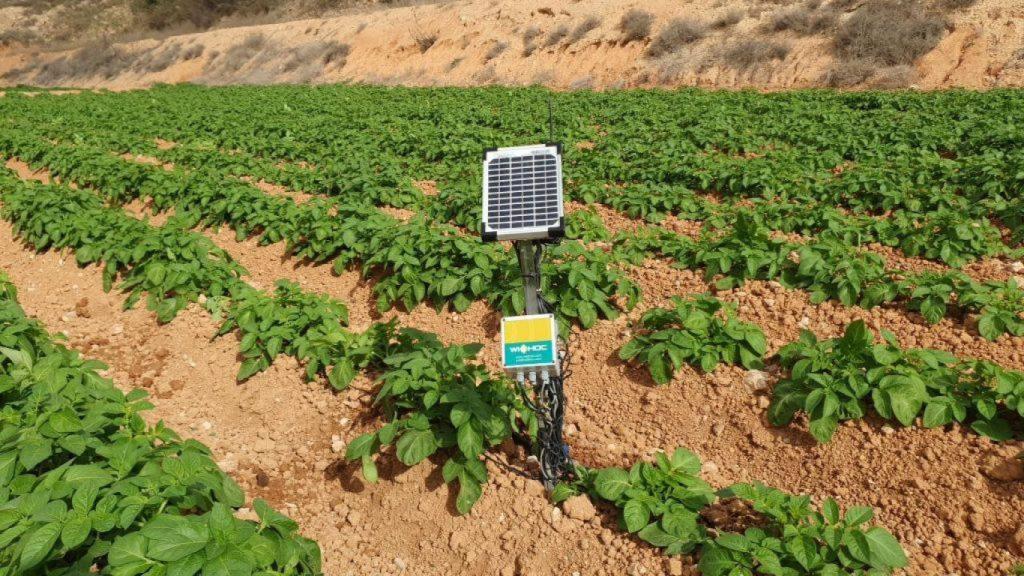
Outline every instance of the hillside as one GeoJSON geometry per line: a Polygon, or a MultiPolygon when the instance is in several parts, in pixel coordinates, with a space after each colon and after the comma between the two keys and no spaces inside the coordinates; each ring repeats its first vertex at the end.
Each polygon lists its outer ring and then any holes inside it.
{"type": "MultiPolygon", "coordinates": [[[[1024,0],[939,0],[926,4],[880,0],[702,0],[629,3],[606,0],[530,0],[514,3],[468,0],[457,2],[352,10],[339,16],[230,27],[124,42],[86,42],[58,50],[12,40],[0,50],[0,84],[31,84],[131,89],[162,83],[248,84],[353,82],[412,85],[541,84],[561,89],[674,86],[781,89],[824,86],[851,87],[987,88],[1024,85],[1024,0]]],[[[0,37],[17,38],[11,30],[28,22],[19,16],[25,8],[6,7],[0,20],[0,37]]],[[[124,7],[110,6],[111,19],[124,7]]]]}

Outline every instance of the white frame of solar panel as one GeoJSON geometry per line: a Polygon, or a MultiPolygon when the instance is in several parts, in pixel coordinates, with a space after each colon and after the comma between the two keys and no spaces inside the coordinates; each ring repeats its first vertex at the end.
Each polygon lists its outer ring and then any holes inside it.
{"type": "MultiPolygon", "coordinates": [[[[545,239],[551,236],[551,230],[559,228],[564,218],[562,163],[561,155],[557,146],[541,144],[494,149],[487,151],[483,163],[483,233],[485,237],[491,236],[498,240],[512,240],[545,239]],[[557,211],[553,214],[546,214],[543,225],[530,225],[511,228],[496,228],[488,221],[489,207],[489,191],[491,179],[489,168],[491,162],[499,159],[533,157],[540,155],[554,156],[555,162],[557,211]]],[[[533,206],[519,210],[530,210],[533,206]]]]}

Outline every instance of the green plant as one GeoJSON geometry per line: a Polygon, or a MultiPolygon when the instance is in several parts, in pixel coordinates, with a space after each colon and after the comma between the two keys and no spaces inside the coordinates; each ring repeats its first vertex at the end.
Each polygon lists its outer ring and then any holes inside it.
{"type": "Polygon", "coordinates": [[[592,206],[585,209],[575,211],[568,214],[565,219],[565,231],[566,237],[583,241],[589,243],[606,241],[610,239],[610,234],[604,224],[600,216],[592,206]]]}
{"type": "Polygon", "coordinates": [[[835,500],[827,499],[819,510],[812,508],[809,497],[791,495],[760,484],[737,484],[715,493],[699,476],[701,464],[697,456],[679,447],[670,456],[660,452],[656,454],[654,463],[638,462],[628,471],[616,467],[594,470],[578,467],[575,481],[556,486],[551,498],[558,502],[580,493],[613,503],[620,511],[619,526],[671,555],[699,551],[699,570],[704,576],[829,574],[884,575],[907,565],[907,559],[897,540],[885,528],[864,526],[874,517],[871,507],[851,507],[843,516],[835,500]],[[710,509],[732,500],[745,501],[756,514],[742,534],[710,525],[710,509]]]}
{"type": "Polygon", "coordinates": [[[52,342],[38,322],[27,319],[15,301],[16,291],[0,274],[0,487],[0,571],[7,574],[52,573],[96,573],[113,575],[210,573],[299,575],[320,573],[320,550],[314,542],[297,535],[297,525],[258,500],[253,503],[260,522],[239,520],[232,512],[246,501],[239,486],[215,465],[206,447],[193,440],[183,440],[161,423],[147,425],[141,414],[152,408],[141,389],[125,395],[96,371],[106,368],[100,362],[83,360],[76,353],[52,342]]]}
{"type": "Polygon", "coordinates": [[[460,513],[467,513],[482,494],[482,489],[487,480],[486,467],[480,459],[485,450],[502,442],[518,430],[536,431],[536,421],[508,381],[490,374],[484,366],[472,362],[482,345],[444,346],[434,335],[411,329],[403,329],[396,334],[395,340],[383,362],[386,369],[379,379],[381,387],[374,402],[385,409],[389,422],[380,429],[360,436],[347,445],[346,459],[361,461],[363,476],[369,482],[376,482],[377,470],[372,457],[385,447],[393,445],[398,460],[407,466],[418,464],[439,451],[447,453],[442,475],[447,483],[458,482],[459,489],[456,506],[460,513]]]}
{"type": "Polygon", "coordinates": [[[579,480],[574,486],[560,485],[552,496],[557,502],[579,492],[586,492],[613,503],[621,510],[620,527],[672,555],[692,552],[706,537],[706,530],[699,522],[698,512],[716,498],[711,487],[699,477],[701,462],[695,454],[678,447],[670,456],[660,452],[655,455],[655,463],[638,462],[628,471],[617,468],[594,470],[580,469],[579,480]]]}
{"type": "Polygon", "coordinates": [[[699,567],[703,576],[724,576],[736,574],[889,574],[892,569],[906,567],[907,559],[899,543],[888,531],[880,527],[862,528],[873,516],[872,508],[852,507],[843,515],[835,500],[827,499],[818,511],[811,510],[809,497],[789,495],[777,490],[760,485],[737,484],[720,493],[723,498],[733,497],[751,502],[755,510],[785,527],[782,531],[753,527],[746,529],[743,534],[727,533],[720,535],[702,549],[699,567]]]}
{"type": "Polygon", "coordinates": [[[387,345],[395,329],[395,323],[375,324],[363,333],[355,333],[342,328],[348,321],[347,308],[341,303],[322,295],[305,293],[298,284],[279,279],[273,298],[253,289],[238,289],[234,295],[217,335],[223,335],[236,330],[241,334],[241,352],[244,358],[237,376],[237,381],[243,381],[268,368],[279,354],[283,353],[294,357],[305,364],[307,379],[311,380],[318,374],[324,374],[335,389],[345,389],[360,369],[366,368],[386,354],[387,345]]]}
{"type": "Polygon", "coordinates": [[[646,366],[657,384],[668,384],[676,370],[685,364],[700,368],[705,372],[712,372],[719,363],[740,364],[747,368],[763,368],[762,359],[767,347],[764,334],[758,326],[737,320],[735,305],[725,304],[708,295],[701,295],[687,300],[677,297],[672,298],[673,309],[657,308],[646,312],[640,320],[640,332],[619,351],[621,360],[637,360],[646,366]]]}
{"type": "Polygon", "coordinates": [[[961,307],[979,313],[978,332],[987,340],[994,340],[1004,333],[1017,336],[1024,335],[1024,319],[1021,314],[1024,309],[1024,287],[1018,285],[1016,279],[1011,279],[1005,282],[990,281],[983,284],[970,283],[959,294],[959,303],[961,307]]]}
{"type": "Polygon", "coordinates": [[[926,427],[942,426],[955,422],[969,423],[975,432],[997,440],[1004,440],[1013,436],[1008,419],[1019,412],[1020,381],[1024,375],[1007,371],[991,363],[978,361],[960,361],[947,352],[924,349],[900,349],[891,333],[883,332],[884,343],[874,343],[874,337],[861,320],[848,325],[842,338],[820,341],[810,331],[803,331],[798,341],[783,347],[778,354],[779,362],[790,374],[774,387],[769,418],[774,425],[787,425],[798,411],[808,413],[810,433],[820,442],[829,442],[840,421],[863,418],[870,407],[884,418],[910,427],[920,415],[926,427]]]}

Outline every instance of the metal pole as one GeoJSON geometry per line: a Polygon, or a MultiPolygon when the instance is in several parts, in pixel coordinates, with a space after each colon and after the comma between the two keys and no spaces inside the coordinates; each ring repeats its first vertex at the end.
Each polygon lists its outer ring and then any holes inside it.
{"type": "Polygon", "coordinates": [[[526,314],[531,315],[541,313],[538,296],[540,288],[540,274],[535,265],[535,252],[537,248],[533,241],[518,241],[516,245],[522,275],[524,283],[524,290],[526,314]]]}
{"type": "MultiPolygon", "coordinates": [[[[553,490],[567,468],[567,455],[563,437],[562,427],[564,408],[564,399],[561,376],[552,377],[548,370],[542,370],[539,380],[535,371],[529,372],[529,379],[534,388],[539,428],[536,454],[541,468],[542,481],[548,491],[553,490]]],[[[540,248],[532,241],[520,241],[515,244],[523,278],[526,313],[530,315],[542,313],[539,297],[540,285],[540,272],[537,268],[536,250],[540,248]]]]}

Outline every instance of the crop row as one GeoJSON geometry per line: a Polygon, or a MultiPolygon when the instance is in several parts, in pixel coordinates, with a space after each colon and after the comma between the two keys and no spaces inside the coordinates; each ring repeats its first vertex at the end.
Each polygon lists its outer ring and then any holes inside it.
{"type": "MultiPolygon", "coordinates": [[[[910,427],[920,416],[923,427],[938,427],[956,423],[969,424],[974,431],[996,440],[1006,440],[1024,432],[1024,373],[1008,370],[988,361],[959,359],[946,352],[927,349],[902,349],[891,332],[882,331],[883,342],[877,344],[862,320],[847,325],[843,337],[819,341],[812,332],[804,330],[799,339],[782,347],[773,359],[787,374],[774,388],[768,415],[773,425],[787,425],[799,411],[808,414],[811,434],[821,443],[830,440],[840,421],[863,418],[870,410],[888,420],[910,427]]],[[[657,384],[669,383],[675,371],[685,364],[710,373],[720,362],[760,369],[765,362],[766,338],[758,326],[737,320],[733,307],[705,294],[686,300],[676,298],[671,308],[653,308],[640,319],[635,337],[619,350],[620,357],[646,366],[657,384]]]]}
{"type": "MultiPolygon", "coordinates": [[[[284,241],[293,256],[315,262],[333,261],[336,273],[360,264],[363,276],[376,278],[374,289],[381,312],[399,303],[410,310],[423,301],[439,308],[448,305],[461,313],[475,300],[485,300],[504,314],[522,313],[524,306],[519,270],[514,255],[503,247],[466,237],[450,226],[436,225],[418,217],[404,224],[365,202],[348,203],[322,197],[298,206],[291,198],[273,197],[244,182],[226,180],[220,173],[207,171],[177,171],[125,161],[105,151],[84,145],[53,145],[19,133],[5,132],[0,133],[0,152],[21,158],[32,165],[49,168],[53,175],[96,189],[111,201],[122,203],[135,198],[151,199],[158,210],[173,208],[193,225],[230,226],[240,239],[256,234],[264,244],[284,241]]],[[[618,308],[631,309],[639,299],[639,291],[604,251],[587,251],[578,242],[566,242],[548,249],[542,290],[563,321],[575,321],[588,328],[600,317],[612,319],[618,315],[618,308]]]]}
{"type": "MultiPolygon", "coordinates": [[[[392,272],[375,286],[382,311],[398,301],[409,308],[426,299],[439,306],[449,301],[457,310],[464,310],[472,300],[485,298],[505,313],[522,310],[517,271],[508,253],[418,219],[404,225],[364,203],[344,203],[325,198],[299,206],[288,199],[271,197],[242,182],[229,184],[215,173],[196,171],[185,173],[127,162],[87,145],[54,146],[22,134],[0,135],[0,150],[20,157],[80,183],[94,186],[119,203],[138,196],[152,198],[159,208],[177,204],[189,207],[200,222],[209,225],[229,224],[242,236],[261,231],[264,242],[286,240],[295,255],[319,262],[334,257],[336,269],[361,261],[365,275],[380,269],[392,272]]],[[[770,228],[755,213],[739,210],[731,227],[709,220],[703,236],[695,241],[656,228],[618,241],[614,254],[583,250],[579,243],[569,243],[551,250],[558,261],[547,269],[547,292],[564,318],[574,318],[586,327],[599,317],[615,317],[614,296],[622,296],[626,307],[631,307],[640,293],[612,264],[618,260],[637,260],[652,253],[670,257],[686,268],[703,268],[722,287],[736,286],[748,279],[779,280],[789,287],[810,290],[814,302],[833,299],[848,305],[871,307],[890,302],[904,303],[933,324],[948,315],[979,314],[979,332],[990,340],[1002,334],[1024,335],[1024,293],[1014,280],[976,283],[961,272],[910,274],[887,270],[884,259],[834,238],[800,244],[772,237],[770,228]]]]}
{"type": "Polygon", "coordinates": [[[205,445],[181,438],[164,424],[147,425],[141,415],[152,407],[141,390],[126,395],[97,373],[106,367],[54,342],[38,322],[27,318],[17,302],[14,286],[0,274],[0,480],[0,574],[76,574],[95,573],[128,576],[138,574],[320,574],[320,551],[315,542],[298,536],[296,524],[258,499],[252,505],[260,521],[240,520],[233,513],[246,502],[241,488],[217,467],[205,445]]]}
{"type": "MultiPolygon", "coordinates": [[[[142,94],[114,95],[82,94],[73,99],[17,98],[2,105],[28,122],[85,135],[105,130],[129,143],[160,136],[195,148],[241,151],[265,164],[309,162],[327,177],[313,182],[321,191],[358,189],[361,181],[403,176],[438,180],[442,191],[468,189],[479,180],[479,152],[486,147],[545,139],[543,115],[549,98],[556,102],[556,139],[564,141],[569,195],[581,198],[605,185],[624,186],[630,202],[641,211],[665,198],[671,203],[693,191],[712,192],[724,199],[781,202],[794,211],[801,205],[847,209],[857,214],[902,213],[896,226],[906,231],[948,221],[983,229],[978,239],[989,244],[992,215],[1020,235],[1024,209],[1019,193],[1024,177],[1020,129],[1010,119],[1019,116],[1020,96],[1012,91],[934,94],[846,94],[803,92],[773,95],[704,93],[686,90],[638,95],[634,92],[553,94],[538,89],[432,90],[340,86],[311,89],[299,87],[230,88],[166,87],[142,94]]],[[[837,220],[835,212],[820,224],[837,220]]]]}
{"type": "MultiPolygon", "coordinates": [[[[807,196],[786,197],[740,197],[738,201],[717,202],[684,186],[661,183],[630,184],[624,186],[575,182],[566,190],[569,198],[589,203],[600,202],[633,217],[657,221],[667,213],[685,219],[706,220],[715,227],[731,226],[742,213],[753,212],[768,228],[788,233],[798,233],[858,246],[874,242],[897,248],[907,255],[935,260],[958,266],[978,258],[1001,255],[1011,251],[1002,241],[1000,230],[984,216],[966,209],[958,201],[940,202],[931,207],[899,208],[881,217],[850,213],[832,198],[824,200],[807,196]]],[[[255,157],[243,151],[225,152],[209,145],[192,143],[161,150],[151,138],[96,128],[84,134],[72,127],[61,125],[50,128],[45,136],[65,141],[72,135],[77,142],[151,156],[185,167],[213,170],[239,177],[246,176],[284,186],[289,189],[319,195],[336,196],[348,202],[359,201],[415,209],[436,221],[449,222],[468,229],[477,229],[481,216],[476,174],[459,181],[445,179],[437,196],[430,197],[418,192],[398,165],[374,157],[375,165],[366,165],[361,156],[345,156],[330,164],[311,169],[255,157]]],[[[1022,206],[1012,202],[1002,209],[989,206],[987,211],[1010,223],[1022,219],[1024,214],[1014,215],[1022,206]]],[[[36,125],[22,130],[40,130],[36,125]]]]}
{"type": "Polygon", "coordinates": [[[617,241],[613,252],[617,258],[636,263],[653,254],[672,259],[678,267],[704,270],[706,278],[719,289],[735,288],[750,280],[774,280],[789,288],[807,290],[813,304],[833,299],[847,306],[870,308],[886,304],[900,304],[920,313],[927,322],[935,324],[945,317],[966,319],[969,314],[978,314],[978,332],[987,339],[994,340],[1004,334],[1024,336],[1024,286],[1019,286],[1016,280],[977,282],[960,271],[911,273],[887,269],[885,258],[833,239],[815,240],[799,243],[776,237],[754,214],[740,212],[733,228],[719,229],[707,226],[696,240],[655,227],[622,237],[617,241]]]}
{"type": "MultiPolygon", "coordinates": [[[[228,223],[243,237],[261,230],[263,242],[286,240],[293,255],[319,262],[334,257],[336,270],[361,261],[364,275],[381,270],[391,272],[375,285],[380,310],[399,302],[410,308],[423,300],[464,310],[473,299],[486,299],[505,313],[523,310],[517,270],[506,252],[418,219],[404,225],[365,203],[345,204],[326,198],[298,205],[289,199],[271,197],[243,182],[229,183],[215,173],[170,171],[130,162],[85,145],[60,146],[12,133],[0,136],[0,149],[79,183],[93,186],[118,203],[134,197],[148,197],[159,207],[186,206],[197,222],[212,226],[228,223]]],[[[757,215],[740,210],[731,228],[709,221],[701,238],[694,240],[656,228],[618,238],[612,253],[584,250],[579,243],[568,243],[551,250],[558,261],[548,265],[546,292],[564,318],[575,318],[586,328],[599,317],[615,317],[614,298],[619,295],[627,308],[634,304],[640,293],[612,263],[639,260],[651,254],[667,256],[686,268],[702,268],[719,288],[734,287],[749,279],[778,280],[788,287],[810,290],[814,302],[833,300],[868,308],[887,303],[903,303],[933,324],[947,316],[979,315],[978,330],[986,338],[1024,334],[1024,290],[1013,280],[977,283],[961,272],[907,274],[887,269],[884,258],[833,239],[796,243],[774,237],[757,215]]]]}
{"type": "MultiPolygon", "coordinates": [[[[207,307],[226,315],[222,331],[240,331],[244,359],[240,379],[259,369],[279,353],[293,354],[307,367],[307,376],[326,375],[329,382],[341,387],[360,368],[379,373],[377,402],[384,410],[388,422],[382,428],[351,441],[346,457],[361,462],[367,481],[377,481],[374,455],[389,445],[402,463],[412,466],[442,450],[448,457],[442,471],[446,481],[460,484],[456,506],[465,513],[481,495],[488,473],[480,458],[483,452],[516,433],[532,435],[537,424],[507,379],[492,375],[473,360],[480,345],[443,346],[434,335],[410,329],[398,329],[393,323],[377,324],[358,336],[344,329],[346,310],[339,302],[306,293],[283,281],[273,295],[263,295],[237,278],[243,271],[209,246],[207,253],[194,251],[206,238],[169,225],[159,230],[106,206],[95,195],[58,186],[25,183],[9,176],[0,181],[4,217],[12,221],[22,239],[38,248],[72,248],[81,264],[99,261],[79,254],[118,254],[125,243],[149,244],[150,237],[178,237],[178,242],[130,261],[121,260],[111,271],[121,277],[149,276],[190,254],[192,283],[155,281],[142,288],[155,310],[178,311],[183,302],[198,301],[221,275],[201,269],[221,269],[233,279],[227,281],[226,295],[206,298],[207,307]],[[176,287],[184,285],[191,290],[178,301],[176,287]],[[110,226],[120,234],[89,234],[110,226]]],[[[838,561],[850,546],[859,546],[864,558],[844,561],[885,571],[906,562],[896,541],[881,528],[856,528],[870,517],[863,509],[852,509],[842,529],[858,542],[837,544],[821,534],[822,522],[809,510],[740,536],[770,549],[787,550],[792,547],[784,542],[796,528],[802,532],[799,540],[810,548],[798,555],[782,552],[779,563],[813,566],[838,561]]],[[[642,501],[651,509],[656,527],[645,530],[641,537],[676,554],[702,546],[701,570],[706,574],[723,574],[735,568],[768,564],[762,553],[751,557],[721,549],[724,540],[688,535],[693,546],[669,546],[689,519],[665,514],[677,510],[677,500],[690,498],[677,490],[656,489],[649,471],[629,480],[649,493],[642,501]]],[[[112,550],[111,564],[134,561],[123,573],[139,573],[160,560],[144,539],[219,538],[212,518],[208,531],[197,524],[202,516],[162,523],[112,550]]],[[[580,469],[583,488],[593,481],[595,499],[615,493],[603,479],[620,476],[617,470],[591,471],[580,469]]],[[[179,558],[210,552],[205,540],[202,549],[175,545],[179,558]]],[[[253,551],[254,558],[224,557],[222,561],[255,562],[269,557],[253,551]]],[[[18,540],[19,551],[50,534],[50,528],[38,538],[18,540]]],[[[263,523],[278,529],[291,527],[275,516],[263,523]]],[[[637,497],[624,485],[618,496],[637,497]]],[[[127,281],[122,287],[134,294],[137,287],[127,281]]],[[[675,482],[676,470],[669,470],[666,482],[675,482]]]]}

